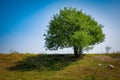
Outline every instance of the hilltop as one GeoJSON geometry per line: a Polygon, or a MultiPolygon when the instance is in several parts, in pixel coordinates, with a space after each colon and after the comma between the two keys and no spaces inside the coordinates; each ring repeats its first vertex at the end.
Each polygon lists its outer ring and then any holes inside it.
{"type": "Polygon", "coordinates": [[[44,54],[0,54],[0,80],[119,80],[120,76],[120,53],[116,53],[114,54],[83,54],[79,59],[75,59],[74,56],[75,55],[65,54],[67,55],[59,54],[54,54],[50,55],[44,54]],[[112,65],[113,67],[112,69],[109,65],[112,65]]]}

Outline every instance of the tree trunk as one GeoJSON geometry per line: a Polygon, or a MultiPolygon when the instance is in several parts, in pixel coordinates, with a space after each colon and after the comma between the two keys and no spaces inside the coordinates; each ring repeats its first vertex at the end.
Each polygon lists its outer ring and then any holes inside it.
{"type": "Polygon", "coordinates": [[[79,58],[82,53],[82,48],[74,47],[74,52],[75,58],[79,58]]]}
{"type": "Polygon", "coordinates": [[[78,54],[81,55],[82,53],[82,48],[79,48],[78,50],[78,54]]]}
{"type": "Polygon", "coordinates": [[[79,58],[78,48],[76,47],[74,47],[74,52],[75,58],[79,58]]]}

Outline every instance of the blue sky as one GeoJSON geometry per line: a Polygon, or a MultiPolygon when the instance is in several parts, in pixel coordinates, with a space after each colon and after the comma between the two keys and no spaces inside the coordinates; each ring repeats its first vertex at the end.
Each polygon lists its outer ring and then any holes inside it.
{"type": "Polygon", "coordinates": [[[105,33],[106,37],[105,41],[102,43],[94,46],[93,50],[90,50],[89,53],[100,53],[105,52],[105,48],[106,46],[110,46],[112,47],[111,51],[120,51],[120,26],[120,1],[118,0],[0,0],[0,52],[7,53],[11,51],[9,50],[16,50],[20,52],[24,52],[39,53],[43,52],[48,53],[73,53],[72,48],[55,51],[45,51],[44,44],[45,41],[44,40],[43,34],[44,34],[48,24],[53,14],[55,14],[59,12],[59,10],[65,7],[73,7],[77,9],[77,10],[81,10],[82,9],[85,13],[89,14],[97,20],[98,22],[103,24],[104,25],[103,32],[105,33]]]}

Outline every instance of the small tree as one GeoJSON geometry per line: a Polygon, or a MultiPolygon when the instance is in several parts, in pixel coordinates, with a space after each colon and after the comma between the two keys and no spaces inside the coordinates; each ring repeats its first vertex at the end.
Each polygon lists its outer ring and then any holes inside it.
{"type": "Polygon", "coordinates": [[[106,53],[109,53],[111,49],[111,47],[110,46],[106,46],[105,49],[106,49],[106,53]]]}
{"type": "Polygon", "coordinates": [[[74,53],[75,57],[79,57],[81,53],[82,53],[84,49],[92,49],[88,47],[90,47],[96,44],[103,42],[105,37],[103,36],[105,36],[102,31],[103,26],[96,21],[95,20],[95,19],[85,13],[82,12],[82,10],[77,10],[74,8],[67,8],[65,7],[64,9],[60,10],[59,14],[53,15],[52,20],[50,20],[48,27],[47,34],[45,34],[45,40],[46,40],[45,44],[47,48],[47,49],[52,50],[62,49],[64,48],[73,47],[74,51],[74,53]]]}

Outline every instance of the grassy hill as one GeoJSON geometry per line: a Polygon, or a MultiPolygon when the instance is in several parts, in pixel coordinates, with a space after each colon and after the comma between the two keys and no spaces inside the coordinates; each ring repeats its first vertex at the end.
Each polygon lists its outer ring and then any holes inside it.
{"type": "Polygon", "coordinates": [[[74,55],[65,54],[67,55],[54,54],[50,55],[44,54],[39,55],[37,54],[0,54],[0,80],[120,80],[120,54],[118,53],[116,54],[108,54],[110,55],[102,54],[91,54],[83,55],[78,59],[76,59],[75,60],[74,55]],[[113,65],[113,69],[110,67],[109,66],[109,65],[113,65]]]}

